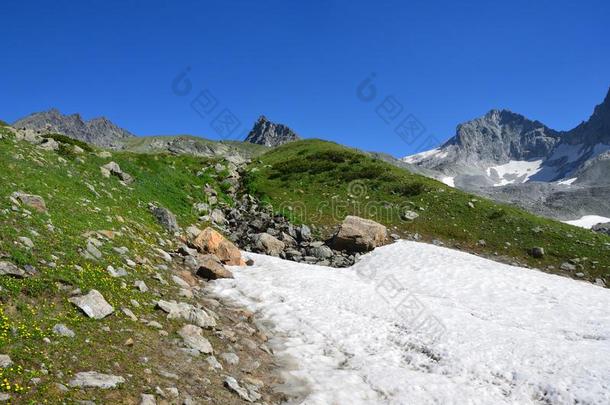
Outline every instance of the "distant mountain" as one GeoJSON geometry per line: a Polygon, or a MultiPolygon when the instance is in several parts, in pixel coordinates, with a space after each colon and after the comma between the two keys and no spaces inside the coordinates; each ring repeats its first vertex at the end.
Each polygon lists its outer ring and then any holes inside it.
{"type": "Polygon", "coordinates": [[[282,124],[277,124],[270,121],[264,116],[260,116],[247,136],[245,142],[272,147],[278,146],[282,144],[301,139],[298,135],[287,126],[282,124]]]}
{"type": "Polygon", "coordinates": [[[56,109],[51,109],[47,111],[34,113],[13,123],[13,127],[18,128],[25,128],[43,132],[57,132],[76,139],[99,146],[108,147],[117,147],[125,140],[129,139],[136,136],[124,129],[119,127],[106,118],[102,117],[96,118],[86,121],[78,113],[69,115],[65,115],[56,109]]]}
{"type": "Polygon", "coordinates": [[[537,121],[531,120],[507,110],[491,110],[482,117],[458,125],[455,135],[439,148],[403,158],[404,162],[432,171],[433,176],[450,185],[501,200],[519,204],[537,213],[561,219],[572,219],[576,216],[593,214],[610,216],[610,164],[610,89],[603,102],[597,106],[589,119],[570,131],[556,131],[537,121]],[[575,198],[575,194],[591,196],[592,200],[585,205],[580,198],[575,198]],[[536,186],[522,186],[527,183],[543,183],[536,186]]]}

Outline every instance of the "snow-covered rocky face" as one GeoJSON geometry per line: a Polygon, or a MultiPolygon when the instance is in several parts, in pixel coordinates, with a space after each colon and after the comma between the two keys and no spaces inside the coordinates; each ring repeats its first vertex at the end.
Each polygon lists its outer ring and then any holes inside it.
{"type": "Polygon", "coordinates": [[[277,355],[285,361],[288,392],[300,396],[291,403],[316,404],[513,404],[539,403],[556,404],[577,403],[610,404],[610,391],[607,387],[610,369],[610,291],[593,285],[532,270],[504,265],[461,252],[425,244],[402,241],[376,250],[365,256],[350,269],[333,269],[284,261],[276,258],[254,255],[255,267],[234,269],[235,279],[215,282],[211,288],[217,293],[246,305],[268,324],[277,338],[271,342],[277,355]]]}

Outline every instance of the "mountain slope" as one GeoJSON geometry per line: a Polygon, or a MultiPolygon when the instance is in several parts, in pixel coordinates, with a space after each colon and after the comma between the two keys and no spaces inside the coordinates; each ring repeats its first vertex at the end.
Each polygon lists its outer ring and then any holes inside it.
{"type": "Polygon", "coordinates": [[[271,204],[275,210],[298,222],[315,225],[322,237],[329,237],[346,215],[354,215],[372,219],[384,224],[394,233],[403,238],[432,241],[512,263],[519,263],[566,275],[592,279],[610,277],[610,237],[536,216],[514,207],[495,203],[447,186],[432,179],[415,174],[334,143],[317,140],[303,140],[282,145],[260,156],[251,164],[246,180],[246,189],[271,204]],[[583,256],[589,257],[585,261],[577,260],[583,271],[565,271],[569,266],[562,264],[583,256]],[[536,246],[543,247],[546,253],[542,259],[530,256],[531,249],[536,246]]]}
{"type": "Polygon", "coordinates": [[[247,136],[245,142],[272,147],[278,146],[291,141],[299,140],[300,138],[295,132],[285,125],[281,124],[277,124],[270,121],[264,116],[260,116],[247,136]]]}
{"type": "Polygon", "coordinates": [[[121,142],[135,136],[126,130],[119,127],[104,117],[95,118],[88,121],[83,120],[79,114],[64,115],[56,109],[34,113],[13,123],[14,128],[24,128],[47,133],[59,133],[97,146],[112,147],[118,146],[121,142]]]}
{"type": "MultiPolygon", "coordinates": [[[[566,210],[559,207],[551,208],[547,202],[572,192],[587,193],[589,187],[606,188],[609,184],[607,172],[610,161],[610,89],[603,102],[597,106],[589,119],[570,131],[555,131],[542,124],[506,110],[492,110],[483,117],[459,125],[455,136],[437,149],[402,158],[405,162],[437,172],[436,178],[448,177],[456,187],[493,197],[497,195],[499,200],[505,201],[510,200],[510,195],[524,184],[538,182],[554,185],[537,187],[537,192],[528,194],[532,187],[523,186],[518,202],[537,213],[559,218],[572,217],[578,207],[572,204],[569,199],[564,199],[566,210]]],[[[587,212],[582,214],[596,214],[610,216],[610,211],[604,208],[602,212],[587,212]]],[[[610,189],[600,194],[602,198],[610,198],[610,189]]],[[[592,201],[593,205],[604,206],[600,201],[592,201]]]]}

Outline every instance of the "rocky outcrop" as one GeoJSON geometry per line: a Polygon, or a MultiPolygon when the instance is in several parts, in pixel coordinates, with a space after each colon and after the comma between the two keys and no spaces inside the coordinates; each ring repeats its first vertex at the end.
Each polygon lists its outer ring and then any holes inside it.
{"type": "Polygon", "coordinates": [[[32,208],[39,212],[46,212],[47,208],[44,200],[41,196],[23,193],[24,192],[16,192],[11,195],[13,200],[32,208]]]}
{"type": "Polygon", "coordinates": [[[299,140],[300,138],[297,134],[288,127],[282,124],[277,124],[270,121],[264,116],[260,116],[247,136],[245,142],[257,144],[272,147],[278,146],[288,142],[299,140]]]}
{"type": "Polygon", "coordinates": [[[125,130],[119,127],[104,117],[96,118],[86,121],[79,114],[63,115],[58,109],[52,109],[47,111],[34,113],[28,116],[14,122],[13,127],[30,129],[42,133],[59,133],[95,145],[105,147],[114,147],[121,144],[125,140],[136,136],[125,130]]]}
{"type": "Polygon", "coordinates": [[[386,244],[388,239],[386,227],[374,221],[354,216],[347,216],[342,223],[332,240],[332,246],[338,250],[345,250],[351,252],[364,252],[372,250],[376,247],[386,244]]]}

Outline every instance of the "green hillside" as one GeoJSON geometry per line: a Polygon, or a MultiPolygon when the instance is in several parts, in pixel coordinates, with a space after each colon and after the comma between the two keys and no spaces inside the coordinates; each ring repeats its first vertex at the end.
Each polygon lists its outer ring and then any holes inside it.
{"type": "Polygon", "coordinates": [[[264,154],[251,164],[247,180],[249,191],[257,194],[279,211],[301,222],[318,225],[323,236],[329,236],[333,229],[346,215],[351,214],[373,219],[388,226],[392,232],[404,237],[418,233],[424,241],[440,240],[447,246],[478,253],[508,262],[516,262],[556,273],[593,280],[598,277],[610,278],[610,237],[536,216],[514,207],[503,205],[463,192],[431,179],[414,174],[337,144],[318,140],[305,140],[284,145],[264,154]],[[534,258],[530,253],[533,247],[542,247],[546,254],[541,258],[534,258]],[[577,264],[574,271],[562,271],[559,266],[570,260],[577,264]],[[404,219],[404,211],[410,211],[418,215],[414,220],[404,219]]]}

